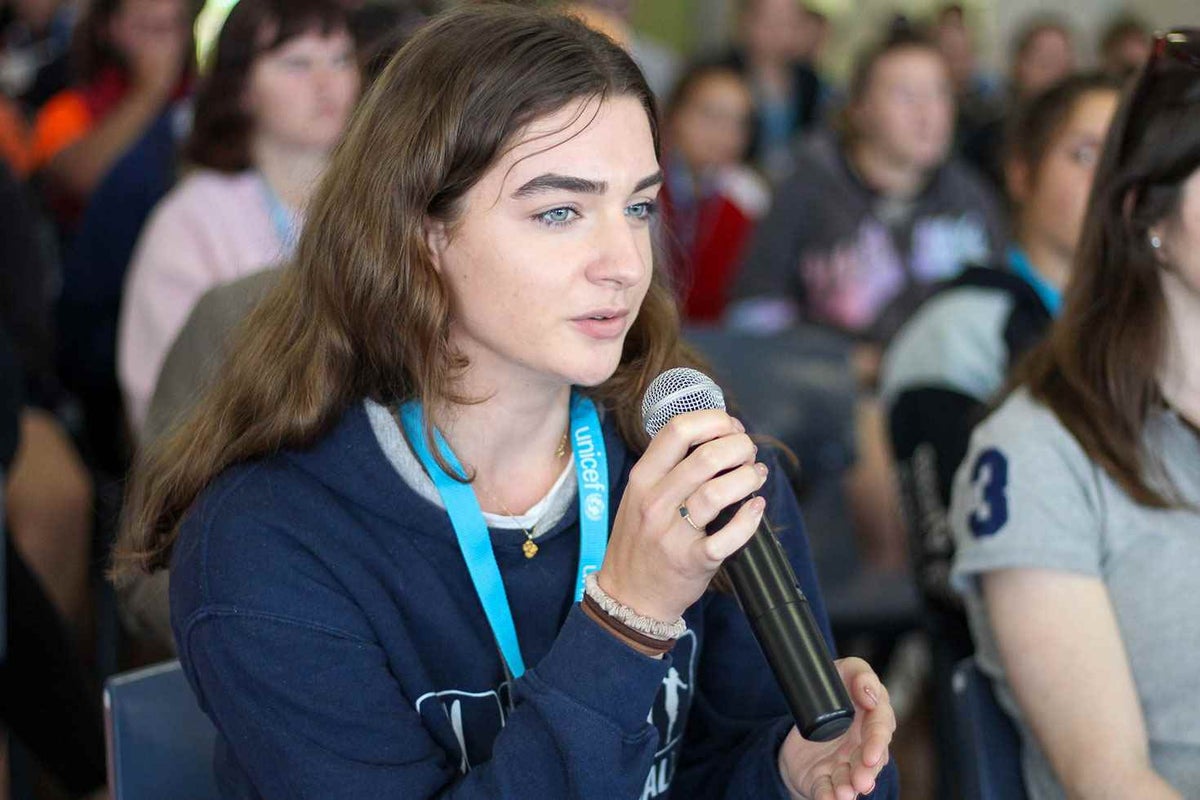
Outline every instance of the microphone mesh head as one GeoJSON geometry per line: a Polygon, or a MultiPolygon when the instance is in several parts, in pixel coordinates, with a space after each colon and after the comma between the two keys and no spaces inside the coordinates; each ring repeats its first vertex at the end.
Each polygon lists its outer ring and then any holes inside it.
{"type": "Polygon", "coordinates": [[[726,409],[723,392],[706,374],[690,368],[678,367],[666,371],[657,376],[646,391],[642,406],[642,419],[647,434],[652,438],[676,415],[697,410],[716,409],[726,409]]]}

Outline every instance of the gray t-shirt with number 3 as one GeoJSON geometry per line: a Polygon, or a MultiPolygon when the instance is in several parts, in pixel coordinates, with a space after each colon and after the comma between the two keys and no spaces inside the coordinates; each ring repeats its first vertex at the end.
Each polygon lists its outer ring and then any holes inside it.
{"type": "MultiPolygon", "coordinates": [[[[1031,800],[1058,800],[1066,796],[1016,706],[1000,660],[979,590],[978,574],[1006,568],[1040,568],[1093,576],[1103,581],[1114,608],[1148,731],[1152,763],[1159,774],[1187,798],[1200,798],[1200,706],[1195,689],[1200,668],[1200,511],[1200,436],[1172,411],[1156,411],[1147,424],[1145,442],[1191,509],[1153,510],[1136,504],[1085,452],[1052,412],[1034,401],[1022,388],[973,432],[969,453],[956,475],[951,514],[957,549],[952,581],[965,600],[981,669],[992,677],[1000,703],[1016,721],[1022,738],[1024,776],[1031,800]]],[[[1050,607],[1041,613],[1059,613],[1050,607]]]]}

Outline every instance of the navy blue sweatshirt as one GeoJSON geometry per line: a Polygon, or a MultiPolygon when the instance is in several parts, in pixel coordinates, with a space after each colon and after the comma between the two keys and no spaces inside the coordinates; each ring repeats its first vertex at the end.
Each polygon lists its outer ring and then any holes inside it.
{"type": "MultiPolygon", "coordinates": [[[[220,731],[215,765],[223,797],[242,798],[523,798],[786,798],[775,759],[790,725],[784,702],[734,598],[710,591],[684,615],[690,629],[663,661],[645,657],[618,641],[583,614],[573,597],[579,542],[577,509],[539,537],[537,557],[525,559],[520,531],[494,530],[493,543],[528,672],[510,683],[445,512],[413,491],[388,461],[360,404],[309,450],[286,452],[226,471],[204,492],[185,520],[174,555],[171,588],[172,623],[184,669],[203,707],[220,731]]],[[[772,477],[765,488],[769,510],[816,614],[830,634],[796,503],[783,477],[772,477]]],[[[634,460],[610,424],[605,424],[614,514],[634,460]]],[[[897,797],[894,769],[889,764],[873,797],[897,797]]]]}

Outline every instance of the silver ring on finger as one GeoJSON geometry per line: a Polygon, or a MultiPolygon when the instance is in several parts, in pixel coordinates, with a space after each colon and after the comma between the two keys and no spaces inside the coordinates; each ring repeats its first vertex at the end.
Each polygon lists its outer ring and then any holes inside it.
{"type": "Polygon", "coordinates": [[[697,524],[691,517],[686,505],[680,505],[678,510],[679,510],[680,515],[687,523],[691,527],[696,531],[700,533],[705,533],[705,529],[697,524]]]}

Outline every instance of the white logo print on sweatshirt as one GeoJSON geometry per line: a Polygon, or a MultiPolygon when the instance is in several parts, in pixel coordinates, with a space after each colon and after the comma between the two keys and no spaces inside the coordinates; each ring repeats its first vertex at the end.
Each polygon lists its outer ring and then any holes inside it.
{"type": "MultiPolygon", "coordinates": [[[[449,721],[458,748],[460,771],[465,774],[475,765],[485,763],[490,757],[495,738],[504,727],[512,707],[510,684],[506,682],[493,690],[474,692],[453,689],[427,693],[416,700],[415,707],[429,726],[440,713],[449,721]]],[[[657,728],[659,745],[643,789],[642,800],[664,796],[669,789],[674,776],[679,745],[682,740],[694,692],[696,664],[696,635],[690,629],[679,638],[672,653],[672,663],[647,717],[647,722],[657,728]]]]}

